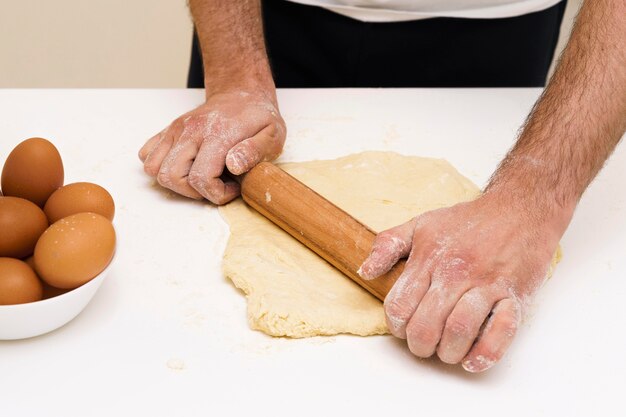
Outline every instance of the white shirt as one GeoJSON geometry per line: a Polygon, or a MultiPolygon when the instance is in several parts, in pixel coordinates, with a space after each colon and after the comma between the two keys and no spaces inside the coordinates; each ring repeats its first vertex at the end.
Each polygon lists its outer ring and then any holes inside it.
{"type": "Polygon", "coordinates": [[[355,19],[368,22],[386,22],[416,20],[427,18],[440,17],[481,18],[502,18],[522,15],[546,9],[558,3],[561,0],[289,0],[297,3],[318,6],[355,19]]]}

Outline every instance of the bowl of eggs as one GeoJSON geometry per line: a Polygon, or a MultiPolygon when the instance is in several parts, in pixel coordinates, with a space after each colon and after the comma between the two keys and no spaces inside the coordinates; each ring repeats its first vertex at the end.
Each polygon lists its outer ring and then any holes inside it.
{"type": "Polygon", "coordinates": [[[84,182],[63,185],[64,169],[59,152],[51,142],[41,138],[31,138],[20,143],[8,156],[2,170],[0,191],[0,340],[20,339],[37,336],[59,328],[77,316],[90,301],[108,274],[115,254],[116,236],[112,222],[115,210],[113,198],[104,188],[96,184],[84,182]]]}

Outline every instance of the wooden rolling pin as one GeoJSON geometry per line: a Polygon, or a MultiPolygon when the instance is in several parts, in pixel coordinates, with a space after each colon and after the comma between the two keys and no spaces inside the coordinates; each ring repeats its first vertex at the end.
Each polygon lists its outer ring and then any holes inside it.
{"type": "Polygon", "coordinates": [[[244,201],[253,208],[327,261],[377,298],[382,301],[404,268],[404,261],[400,261],[387,274],[370,281],[363,280],[356,272],[369,254],[376,234],[345,212],[281,169],[268,162],[262,162],[237,180],[241,183],[241,193],[244,201]]]}

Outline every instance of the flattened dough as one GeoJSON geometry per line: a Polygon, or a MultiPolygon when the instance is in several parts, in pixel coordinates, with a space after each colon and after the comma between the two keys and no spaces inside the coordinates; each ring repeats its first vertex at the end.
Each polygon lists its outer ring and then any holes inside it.
{"type": "MultiPolygon", "coordinates": [[[[364,336],[387,333],[382,304],[376,299],[317,255],[239,200],[218,209],[229,224],[231,233],[223,260],[223,273],[246,294],[248,301],[247,315],[250,327],[274,336],[304,337],[348,333],[364,336]]],[[[333,160],[281,164],[283,169],[377,232],[402,223],[423,212],[476,198],[480,190],[445,160],[405,156],[389,152],[365,152],[333,160]]]]}

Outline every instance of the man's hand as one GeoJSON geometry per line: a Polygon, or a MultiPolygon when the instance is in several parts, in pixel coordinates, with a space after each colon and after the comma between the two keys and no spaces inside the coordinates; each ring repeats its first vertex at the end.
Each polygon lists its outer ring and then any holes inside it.
{"type": "Polygon", "coordinates": [[[510,344],[526,306],[543,281],[551,258],[582,194],[615,147],[626,129],[626,5],[623,1],[595,0],[584,2],[569,43],[546,90],[533,109],[516,144],[500,165],[482,196],[474,201],[426,213],[407,223],[379,234],[371,252],[359,271],[364,278],[373,278],[385,272],[402,257],[409,256],[405,269],[385,300],[385,309],[390,330],[394,335],[407,339],[410,350],[423,358],[436,352],[443,361],[453,363],[461,361],[467,371],[478,372],[487,369],[500,359],[510,344]]]}
{"type": "Polygon", "coordinates": [[[216,204],[223,204],[235,198],[239,193],[239,184],[225,177],[225,169],[236,175],[246,172],[261,161],[275,159],[281,153],[286,134],[285,124],[278,110],[275,88],[264,43],[260,0],[221,1],[217,0],[188,0],[201,48],[205,78],[206,100],[203,105],[179,117],[164,130],[149,140],[138,153],[147,173],[156,178],[161,185],[183,195],[198,199],[203,197],[216,204]]]}
{"type": "Polygon", "coordinates": [[[239,195],[239,184],[223,176],[225,168],[231,173],[236,175],[243,174],[260,162],[275,159],[280,155],[285,140],[286,132],[285,122],[280,115],[274,98],[262,93],[254,93],[242,91],[232,91],[209,96],[205,103],[197,108],[179,117],[160,133],[148,140],[139,153],[146,173],[156,178],[160,185],[185,196],[197,199],[205,198],[216,204],[225,204],[239,195]]]}
{"type": "Polygon", "coordinates": [[[380,233],[375,240],[372,252],[362,265],[361,274],[364,278],[372,279],[388,271],[400,258],[409,256],[404,271],[387,296],[384,304],[388,327],[394,336],[407,340],[410,351],[420,357],[428,357],[436,353],[443,362],[454,364],[462,361],[463,368],[471,372],[479,372],[487,369],[501,359],[512,340],[529,301],[543,282],[563,229],[564,221],[549,221],[506,199],[500,193],[488,193],[473,201],[425,213],[404,224],[380,233]]]}

